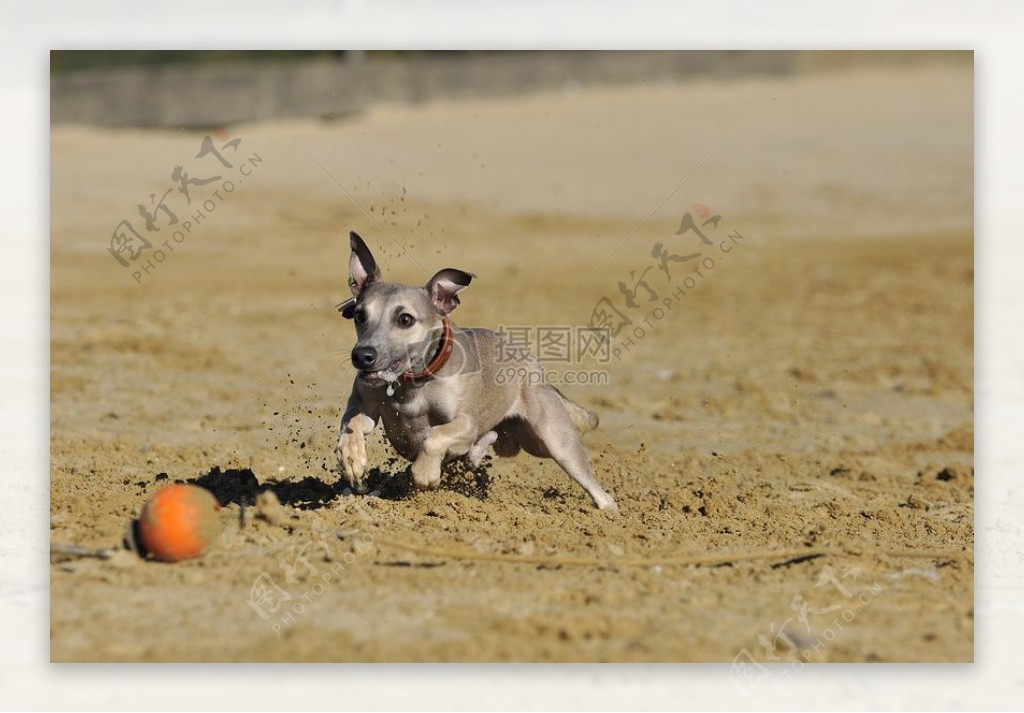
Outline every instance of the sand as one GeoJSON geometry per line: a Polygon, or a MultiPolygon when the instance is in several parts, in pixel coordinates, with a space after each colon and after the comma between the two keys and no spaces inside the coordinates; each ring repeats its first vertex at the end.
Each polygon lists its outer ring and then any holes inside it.
{"type": "Polygon", "coordinates": [[[203,133],[114,131],[58,126],[52,132],[51,353],[51,540],[94,548],[115,547],[148,497],[169,481],[201,482],[222,499],[223,536],[203,559],[173,564],[146,562],[125,551],[108,560],[54,557],[51,569],[51,656],[54,661],[727,661],[971,661],[973,657],[973,240],[972,79],[970,67],[932,65],[759,79],[578,90],[509,99],[381,108],[340,123],[302,121],[226,128],[241,144],[222,153],[231,169],[198,154],[203,133]],[[616,340],[617,356],[549,365],[556,374],[585,368],[605,381],[563,389],[602,417],[601,427],[583,437],[599,479],[620,503],[618,518],[596,510],[555,463],[519,456],[448,474],[438,492],[411,493],[404,467],[376,433],[370,440],[378,497],[347,495],[333,465],[339,411],[351,385],[353,330],[333,309],[346,295],[347,231],[354,228],[372,245],[389,279],[417,284],[449,264],[478,274],[453,318],[465,326],[580,326],[604,296],[635,320],[616,340]],[[136,205],[176,187],[169,176],[176,165],[214,182],[166,197],[179,222],[157,213],[161,239],[125,269],[106,250],[111,230],[125,217],[143,232],[136,205]],[[693,235],[674,234],[696,202],[722,217],[705,252],[715,265],[696,276],[690,263],[670,263],[671,284],[650,255],[655,242],[677,253],[702,247],[693,235]],[[641,287],[631,312],[617,286],[646,270],[656,301],[641,287]],[[188,219],[194,232],[173,239],[188,219]]]}

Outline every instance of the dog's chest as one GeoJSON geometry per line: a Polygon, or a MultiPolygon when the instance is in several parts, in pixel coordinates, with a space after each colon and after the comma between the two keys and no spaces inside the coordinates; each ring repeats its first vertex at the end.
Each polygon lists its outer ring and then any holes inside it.
{"type": "Polygon", "coordinates": [[[388,440],[398,453],[408,460],[415,460],[431,427],[448,422],[453,418],[453,414],[447,413],[445,408],[420,395],[405,398],[385,399],[380,405],[380,415],[388,440]]]}

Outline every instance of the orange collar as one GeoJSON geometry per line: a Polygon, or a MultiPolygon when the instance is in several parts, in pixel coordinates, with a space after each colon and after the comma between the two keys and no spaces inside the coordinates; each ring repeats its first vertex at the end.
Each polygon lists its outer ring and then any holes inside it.
{"type": "Polygon", "coordinates": [[[451,325],[448,318],[444,316],[442,324],[443,331],[441,341],[437,353],[421,372],[404,372],[398,378],[403,383],[410,383],[422,379],[433,377],[447,362],[453,350],[454,342],[451,325]]]}

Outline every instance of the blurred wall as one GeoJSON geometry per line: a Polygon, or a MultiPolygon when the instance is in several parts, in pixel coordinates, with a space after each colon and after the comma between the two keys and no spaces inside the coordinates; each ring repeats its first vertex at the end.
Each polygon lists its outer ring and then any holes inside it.
{"type": "Polygon", "coordinates": [[[455,97],[504,95],[576,85],[586,85],[664,81],[699,74],[728,75],[789,72],[793,64],[792,52],[711,51],[707,52],[486,52],[425,54],[351,53],[331,59],[205,64],[163,64],[51,72],[51,122],[123,126],[209,126],[239,121],[304,116],[334,117],[354,112],[376,102],[417,102],[455,97]]]}
{"type": "Polygon", "coordinates": [[[181,53],[172,53],[178,63],[65,70],[56,61],[51,69],[51,123],[79,123],[110,126],[171,127],[206,127],[242,121],[295,117],[337,117],[356,112],[376,102],[419,102],[437,99],[504,95],[577,86],[669,81],[696,76],[776,75],[866,64],[903,64],[921,61],[971,61],[972,53],[890,52],[706,51],[605,51],[543,52],[441,52],[425,53],[349,52],[327,57],[190,64],[180,63],[181,53]]]}

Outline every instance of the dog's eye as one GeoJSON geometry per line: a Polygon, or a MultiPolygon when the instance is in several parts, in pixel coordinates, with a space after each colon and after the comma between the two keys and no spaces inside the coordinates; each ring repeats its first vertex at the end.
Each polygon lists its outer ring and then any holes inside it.
{"type": "Polygon", "coordinates": [[[407,313],[402,313],[398,318],[397,322],[400,327],[404,328],[408,328],[412,326],[415,322],[415,318],[411,315],[407,313]]]}
{"type": "Polygon", "coordinates": [[[355,313],[353,317],[354,321],[358,326],[366,322],[366,315],[365,311],[360,310],[355,313]]]}

